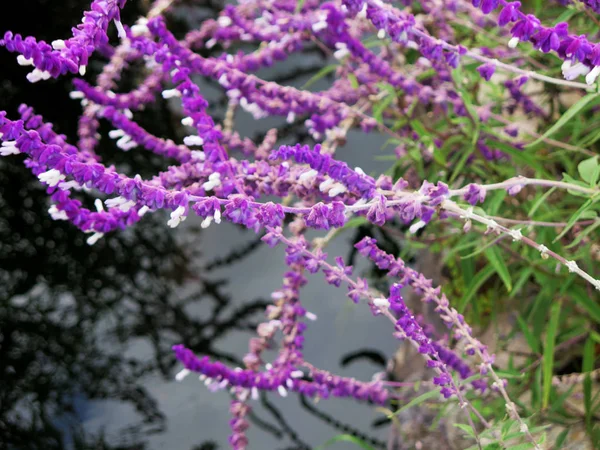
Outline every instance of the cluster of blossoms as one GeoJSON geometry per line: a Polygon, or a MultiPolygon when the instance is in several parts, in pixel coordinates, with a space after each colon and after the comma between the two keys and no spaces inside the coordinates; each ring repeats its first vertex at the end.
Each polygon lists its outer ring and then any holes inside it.
{"type": "MultiPolygon", "coordinates": [[[[441,8],[436,0],[419,4],[424,13],[415,15],[378,0],[306,1],[299,6],[295,0],[248,1],[226,7],[216,20],[205,20],[200,27],[178,40],[166,26],[164,17],[175,1],[156,0],[148,14],[130,27],[120,23],[120,12],[127,0],[95,0],[70,39],[47,43],[6,31],[0,45],[17,54],[18,64],[34,67],[27,77],[33,83],[71,73],[85,74],[89,59],[96,50],[110,59],[94,85],[76,77],[71,97],[82,103],[77,145],[70,144],[27,105],[20,106],[17,117],[0,111],[0,156],[24,155],[26,165],[47,187],[52,219],[66,220],[89,235],[88,244],[93,245],[107,233],[134,225],[145,215],[161,210],[169,211],[168,227],[176,227],[191,214],[200,216],[204,228],[227,221],[264,234],[263,241],[270,246],[285,244],[288,270],[250,344],[242,369],[198,357],[181,345],[173,349],[184,368],[177,380],[194,371],[211,390],[228,389],[233,393],[230,443],[234,449],[246,449],[250,402],[261,391],[273,391],[284,397],[291,391],[318,398],[343,397],[385,405],[394,394],[382,378],[364,382],[327,373],[307,363],[302,351],[307,321],[316,319],[300,302],[305,273],[322,272],[327,282],[337,287],[346,285],[352,302],[365,301],[374,315],[389,318],[393,336],[417,348],[444,398],[457,398],[462,408],[471,407],[465,398],[467,391],[485,392],[489,384],[481,378],[463,386],[461,382],[477,373],[493,378],[493,388],[502,394],[516,419],[521,420],[493,368],[494,359],[440,289],[422,274],[380,249],[372,237],[355,244],[358,252],[396,280],[385,295],[370,288],[366,279],[352,278],[352,269],[339,257],[330,265],[319,241],[307,242],[304,231],[340,229],[354,215],[380,227],[389,222],[408,225],[413,234],[436,218],[463,218],[467,230],[473,222],[485,225],[488,232],[507,235],[556,260],[600,290],[599,281],[556,253],[475,210],[493,190],[505,190],[512,196],[528,185],[562,188],[593,195],[595,189],[556,181],[518,177],[494,184],[470,184],[454,189],[442,182],[415,181],[383,175],[374,178],[334,157],[352,127],[368,133],[378,130],[399,141],[398,154],[406,141],[414,141],[425,159],[444,144],[441,137],[425,143],[409,125],[392,130],[373,117],[378,102],[391,92],[402,91],[402,101],[392,99],[382,118],[410,114],[416,104],[442,116],[450,114],[473,121],[477,127],[495,115],[485,106],[474,112],[454,83],[452,72],[465,60],[477,62],[479,76],[488,82],[499,68],[515,77],[504,82],[510,97],[504,112],[542,113],[541,106],[522,89],[529,78],[586,89],[600,75],[600,45],[569,33],[566,23],[547,28],[533,15],[522,12],[522,3],[499,0],[450,1],[441,8]],[[226,94],[233,115],[238,107],[256,117],[281,116],[291,123],[301,122],[316,143],[277,146],[277,131],[272,129],[261,143],[242,137],[233,130],[231,118],[217,124],[208,112],[208,103],[193,78],[198,75],[217,81],[226,94]],[[336,79],[328,89],[316,93],[263,80],[252,73],[316,43],[337,61],[336,79]],[[176,162],[153,178],[131,177],[104,163],[96,151],[101,120],[115,128],[108,135],[123,152],[141,148],[176,162]],[[190,134],[179,143],[155,136],[135,122],[135,114],[158,97],[180,101],[182,127],[190,134]],[[511,27],[507,47],[470,49],[455,43],[457,36],[445,15],[461,12],[481,26],[511,27]],[[564,80],[552,79],[499,61],[519,56],[515,49],[520,42],[529,42],[541,52],[555,52],[563,61],[564,80]],[[436,310],[454,338],[441,338],[410,309],[401,292],[409,286],[436,310]],[[142,61],[146,76],[132,92],[116,93],[117,81],[128,62],[142,61]],[[229,48],[237,42],[263,43],[254,52],[202,57],[195,49],[229,48]],[[405,53],[417,50],[420,55],[410,70],[402,70],[405,53]],[[263,353],[279,338],[278,356],[266,363],[263,353]],[[373,37],[389,43],[376,53],[364,41],[373,37]],[[113,22],[120,42],[111,48],[108,33],[113,22]],[[94,211],[84,206],[83,195],[96,195],[94,211]],[[428,31],[431,22],[436,23],[436,37],[428,31]],[[583,75],[587,84],[571,81],[583,75]],[[264,197],[279,198],[281,202],[264,201],[264,197]]],[[[478,151],[464,162],[508,160],[506,152],[491,149],[498,136],[481,132],[473,146],[478,151]]],[[[506,126],[504,133],[515,138],[517,130],[506,126]]],[[[597,12],[596,2],[583,2],[597,12]]]]}

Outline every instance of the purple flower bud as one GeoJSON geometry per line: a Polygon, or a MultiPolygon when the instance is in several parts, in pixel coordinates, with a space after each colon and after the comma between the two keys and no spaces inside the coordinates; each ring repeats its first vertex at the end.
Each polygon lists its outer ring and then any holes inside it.
{"type": "Polygon", "coordinates": [[[478,67],[477,69],[480,74],[486,81],[490,80],[495,71],[495,65],[491,63],[487,63],[478,67]]]}

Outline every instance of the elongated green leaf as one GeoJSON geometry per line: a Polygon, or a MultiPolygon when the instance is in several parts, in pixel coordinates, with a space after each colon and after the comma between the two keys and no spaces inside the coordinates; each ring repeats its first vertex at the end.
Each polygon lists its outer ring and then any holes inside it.
{"type": "Polygon", "coordinates": [[[567,225],[561,232],[552,242],[555,242],[562,238],[575,224],[582,216],[585,212],[591,208],[596,201],[593,199],[589,199],[577,210],[575,214],[572,215],[567,223],[567,225]]]}
{"type": "Polygon", "coordinates": [[[393,415],[396,415],[405,410],[417,405],[421,404],[427,400],[440,395],[439,389],[435,389],[437,390],[429,391],[417,397],[406,404],[396,411],[395,411],[393,415]]]}
{"type": "Polygon", "coordinates": [[[483,269],[479,271],[471,281],[471,282],[463,297],[460,301],[458,305],[458,311],[462,313],[465,309],[469,302],[479,289],[493,274],[495,270],[493,266],[489,265],[483,269]]]}
{"type": "Polygon", "coordinates": [[[559,322],[561,307],[561,302],[557,301],[551,307],[550,314],[550,318],[547,329],[546,344],[544,349],[543,370],[543,408],[547,407],[549,403],[552,383],[554,360],[554,352],[559,322]]]}
{"type": "Polygon", "coordinates": [[[302,88],[305,89],[309,87],[316,82],[324,77],[328,74],[334,71],[335,71],[338,66],[337,64],[331,64],[326,66],[321,69],[304,84],[302,88]]]}
{"type": "Polygon", "coordinates": [[[360,439],[354,436],[347,434],[343,434],[334,437],[315,449],[316,450],[321,450],[326,448],[332,445],[337,442],[348,442],[352,443],[361,448],[367,450],[374,450],[372,446],[369,445],[360,439]]]}
{"type": "Polygon", "coordinates": [[[478,248],[472,252],[468,254],[464,255],[460,255],[462,260],[467,260],[472,258],[477,255],[485,251],[489,248],[497,244],[499,239],[500,238],[496,238],[487,243],[483,246],[478,248]]]}
{"type": "Polygon", "coordinates": [[[387,107],[391,104],[394,99],[393,96],[388,94],[387,96],[378,102],[375,106],[373,110],[373,116],[378,123],[383,123],[383,113],[387,107]]]}
{"type": "Polygon", "coordinates": [[[576,239],[571,243],[564,248],[569,249],[578,245],[584,238],[598,227],[600,226],[600,220],[598,220],[591,225],[586,228],[582,231],[578,233],[576,239]]]}
{"type": "Polygon", "coordinates": [[[341,229],[348,229],[357,228],[361,226],[369,223],[367,219],[363,217],[351,217],[345,224],[341,229]]]}
{"type": "Polygon", "coordinates": [[[529,279],[534,271],[533,267],[527,267],[522,270],[520,275],[513,287],[513,289],[508,297],[513,298],[515,295],[519,293],[521,289],[529,279]]]}
{"type": "Polygon", "coordinates": [[[554,125],[541,136],[533,142],[527,145],[526,144],[526,148],[532,147],[538,144],[555,133],[568,123],[572,119],[584,109],[591,101],[596,99],[600,94],[596,93],[590,93],[582,98],[568,109],[554,125]]]}
{"type": "Polygon", "coordinates": [[[578,142],[577,143],[577,147],[581,147],[584,148],[588,147],[596,142],[600,139],[600,130],[598,130],[594,133],[589,134],[578,142]]]}
{"type": "Polygon", "coordinates": [[[541,345],[537,337],[533,335],[524,319],[519,315],[517,315],[517,321],[529,346],[534,353],[540,353],[541,345]]]}
{"type": "Polygon", "coordinates": [[[528,214],[529,217],[533,217],[533,216],[537,210],[546,200],[556,189],[556,187],[553,187],[547,191],[535,201],[530,210],[528,214]]]}
{"type": "Polygon", "coordinates": [[[347,75],[353,89],[358,89],[359,85],[357,77],[352,73],[350,73],[347,75]]]}
{"type": "Polygon", "coordinates": [[[511,279],[510,274],[506,265],[498,248],[496,247],[492,247],[485,250],[484,253],[502,280],[505,285],[508,292],[512,291],[512,283],[511,279]]]}
{"type": "Polygon", "coordinates": [[[596,323],[600,323],[600,304],[594,299],[589,296],[584,289],[578,286],[572,286],[569,290],[569,296],[590,316],[589,318],[594,320],[596,323]]]}
{"type": "Polygon", "coordinates": [[[557,437],[555,441],[554,448],[557,450],[561,449],[564,444],[570,430],[568,427],[567,429],[563,430],[557,437]]]}

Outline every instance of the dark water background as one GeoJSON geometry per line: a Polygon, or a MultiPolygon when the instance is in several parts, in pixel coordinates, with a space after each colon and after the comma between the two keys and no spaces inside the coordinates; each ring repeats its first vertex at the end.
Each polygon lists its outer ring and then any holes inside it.
{"type": "MultiPolygon", "coordinates": [[[[0,158],[0,449],[227,449],[229,393],[212,393],[193,375],[178,384],[173,377],[180,369],[169,348],[178,342],[236,367],[247,350],[247,341],[262,318],[271,292],[279,288],[285,268],[283,250],[258,245],[259,235],[228,223],[203,230],[192,216],[174,231],[166,226],[167,214],[148,214],[141,223],[126,231],[110,233],[91,248],[85,242],[85,236],[68,223],[50,220],[47,196],[33,175],[22,164],[22,157],[0,158]]],[[[306,331],[305,358],[318,367],[367,381],[396,349],[390,327],[372,318],[368,308],[350,304],[341,289],[331,288],[316,274],[301,294],[304,306],[319,317],[306,331]]],[[[376,448],[383,448],[388,425],[371,406],[337,398],[316,403],[292,395],[284,399],[268,394],[254,403],[249,437],[251,449],[312,449],[339,433],[349,433],[369,439],[376,448]]],[[[28,70],[17,65],[13,55],[0,48],[0,106],[14,118],[18,104],[25,101],[75,143],[80,104],[69,99],[70,77],[30,85],[24,78],[28,70]]],[[[79,20],[89,0],[23,0],[0,12],[0,33],[8,29],[48,40],[64,37],[79,20]]],[[[124,154],[104,137],[98,153],[125,173],[148,176],[167,167],[168,162],[138,148],[124,154]]],[[[314,48],[258,75],[299,87],[327,61],[314,48]]],[[[386,138],[352,132],[347,146],[340,151],[339,157],[368,171],[383,171],[388,163],[373,161],[386,138]]],[[[162,100],[135,117],[144,127],[163,137],[179,138],[177,125],[180,117],[162,100]]],[[[291,127],[275,117],[257,122],[240,112],[235,121],[241,134],[259,138],[269,127],[281,127],[282,143],[306,140],[302,127],[291,127]]],[[[204,17],[213,16],[223,6],[216,3],[204,7],[184,6],[170,27],[183,32],[204,17]]],[[[223,116],[224,97],[216,84],[200,79],[203,94],[216,105],[211,112],[218,118],[223,116]]],[[[361,231],[344,234],[328,248],[329,254],[349,257],[353,238],[361,231]]],[[[131,0],[123,13],[124,22],[132,24],[142,7],[131,0]]],[[[128,74],[120,86],[128,91],[136,80],[128,74]]],[[[90,66],[87,80],[94,80],[102,65],[90,66]]],[[[348,448],[352,444],[344,443],[329,448],[348,448]]],[[[312,87],[325,88],[325,82],[312,87]]]]}

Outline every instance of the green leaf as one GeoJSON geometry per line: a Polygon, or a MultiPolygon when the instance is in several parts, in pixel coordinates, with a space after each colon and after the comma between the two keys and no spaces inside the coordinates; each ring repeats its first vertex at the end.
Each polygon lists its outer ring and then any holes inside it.
{"type": "Polygon", "coordinates": [[[534,214],[537,210],[546,200],[557,188],[553,187],[547,191],[535,201],[535,202],[532,206],[528,214],[529,217],[533,217],[534,214]]]}
{"type": "Polygon", "coordinates": [[[512,291],[512,284],[510,274],[506,265],[498,248],[496,247],[492,247],[485,250],[484,253],[504,283],[508,292],[512,291]]]}
{"type": "Polygon", "coordinates": [[[591,133],[579,141],[578,141],[576,146],[578,147],[585,148],[590,146],[596,142],[600,139],[600,129],[595,132],[596,133],[591,133]]]}
{"type": "Polygon", "coordinates": [[[369,445],[360,439],[354,436],[347,434],[341,434],[343,435],[338,435],[332,438],[314,450],[320,450],[330,446],[337,442],[348,442],[352,443],[361,448],[367,450],[374,450],[372,446],[369,445]]]}
{"type": "Polygon", "coordinates": [[[412,407],[420,404],[431,398],[435,397],[440,395],[440,389],[435,389],[437,390],[429,391],[417,397],[406,404],[396,411],[394,413],[392,416],[388,416],[389,418],[400,413],[401,412],[412,407]]]}
{"type": "Polygon", "coordinates": [[[586,211],[592,207],[596,200],[592,199],[588,199],[576,212],[573,216],[571,216],[566,226],[562,231],[553,241],[553,243],[557,241],[563,237],[575,224],[578,220],[586,211]]]}
{"type": "Polygon", "coordinates": [[[490,278],[493,274],[495,270],[493,266],[489,265],[483,269],[479,271],[471,281],[468,288],[459,303],[457,308],[460,313],[463,313],[466,307],[471,299],[482,285],[490,278]]]}
{"type": "Polygon", "coordinates": [[[525,443],[514,445],[510,445],[512,446],[508,447],[508,450],[526,450],[532,448],[533,448],[533,443],[529,442],[523,442],[525,443]]]}
{"type": "MultiPolygon", "coordinates": [[[[306,89],[307,88],[328,74],[334,71],[335,71],[338,66],[337,64],[331,64],[322,68],[303,85],[302,89],[306,89]]],[[[303,2],[305,0],[299,0],[303,2]]]]}
{"type": "Polygon", "coordinates": [[[533,142],[527,145],[526,144],[526,149],[532,147],[538,144],[555,133],[565,125],[585,108],[591,101],[596,99],[600,94],[596,93],[590,93],[583,97],[576,103],[569,108],[552,127],[548,130],[541,136],[533,142]]]}
{"type": "Polygon", "coordinates": [[[571,243],[564,248],[569,249],[578,245],[584,238],[598,227],[600,226],[600,220],[597,221],[590,225],[582,231],[578,233],[576,239],[571,243]]]}
{"type": "Polygon", "coordinates": [[[462,156],[460,158],[458,162],[455,166],[451,177],[449,183],[452,183],[462,172],[463,167],[465,166],[467,161],[469,157],[474,151],[475,147],[471,145],[467,149],[463,150],[462,156]]]}
{"type": "Polygon", "coordinates": [[[516,444],[518,445],[508,447],[508,450],[526,450],[534,447],[534,444],[530,442],[525,442],[527,443],[516,444]]]}
{"type": "Polygon", "coordinates": [[[501,432],[502,439],[506,439],[506,437],[510,431],[512,427],[516,425],[517,424],[516,420],[511,420],[509,419],[502,425],[501,432]]]}
{"type": "MultiPolygon", "coordinates": [[[[568,174],[567,173],[563,173],[563,181],[576,185],[586,188],[589,186],[585,183],[572,177],[568,174]]],[[[571,195],[575,196],[588,198],[591,194],[583,192],[567,189],[567,192],[571,195]]]]}
{"type": "Polygon", "coordinates": [[[456,423],[452,425],[460,429],[464,432],[469,436],[475,438],[475,434],[471,426],[469,425],[456,423]]]}
{"type": "Polygon", "coordinates": [[[555,441],[554,448],[558,450],[562,447],[567,437],[570,430],[571,429],[567,428],[561,432],[557,437],[555,441]]]}
{"type": "Polygon", "coordinates": [[[370,222],[364,217],[352,217],[347,221],[341,229],[348,229],[357,228],[370,222]]]}
{"type": "Polygon", "coordinates": [[[302,9],[304,5],[305,1],[306,0],[298,0],[297,3],[295,11],[295,14],[298,14],[302,9]]]}
{"type": "Polygon", "coordinates": [[[347,75],[353,89],[358,89],[359,87],[358,79],[357,78],[353,73],[350,73],[347,75]]]}
{"type": "Polygon", "coordinates": [[[477,248],[477,249],[470,253],[465,255],[461,255],[461,259],[464,260],[470,259],[479,254],[483,252],[487,249],[497,244],[499,239],[500,238],[496,237],[492,240],[487,243],[481,247],[477,248]]]}
{"type": "Polygon", "coordinates": [[[527,268],[523,269],[518,279],[515,284],[514,283],[513,289],[509,296],[509,298],[514,298],[515,295],[519,293],[521,289],[529,279],[532,274],[535,270],[531,267],[525,267],[527,268]]]}
{"type": "Polygon", "coordinates": [[[388,94],[388,95],[378,102],[373,109],[373,116],[378,123],[383,123],[383,113],[387,107],[391,104],[394,99],[393,95],[388,94]]]}
{"type": "Polygon", "coordinates": [[[595,186],[598,180],[599,173],[598,170],[599,165],[598,160],[598,155],[593,157],[582,161],[578,164],[578,172],[581,178],[592,186],[595,186]]]}
{"type": "Polygon", "coordinates": [[[543,408],[548,407],[550,396],[552,383],[554,359],[554,352],[558,327],[559,323],[561,307],[561,302],[559,301],[552,304],[550,311],[550,319],[547,327],[546,344],[544,349],[543,362],[543,408]]]}
{"type": "Polygon", "coordinates": [[[539,340],[533,335],[524,319],[517,313],[517,321],[529,346],[534,353],[540,353],[540,348],[541,346],[539,340]]]}
{"type": "Polygon", "coordinates": [[[596,323],[600,323],[600,304],[589,296],[584,289],[578,286],[572,286],[569,290],[569,294],[572,299],[589,315],[589,319],[593,319],[596,323]]]}

